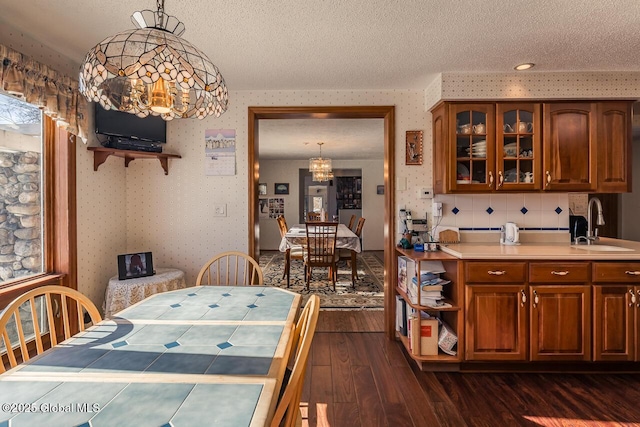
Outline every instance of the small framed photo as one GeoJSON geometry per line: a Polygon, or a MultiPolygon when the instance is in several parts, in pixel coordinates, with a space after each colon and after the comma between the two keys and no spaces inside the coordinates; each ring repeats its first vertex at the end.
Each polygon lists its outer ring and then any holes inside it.
{"type": "Polygon", "coordinates": [[[288,195],[289,193],[289,183],[275,183],[275,188],[274,193],[280,195],[288,195]]]}
{"type": "Polygon", "coordinates": [[[152,252],[143,252],[141,253],[123,254],[118,256],[118,276],[119,280],[131,279],[141,277],[151,276],[155,274],[153,267],[152,252]]]}
{"type": "Polygon", "coordinates": [[[380,195],[384,195],[384,185],[377,185],[377,194],[380,195]]]}
{"type": "Polygon", "coordinates": [[[423,161],[423,131],[406,131],[406,165],[422,165],[423,161]]]}
{"type": "Polygon", "coordinates": [[[259,183],[258,186],[258,195],[267,195],[267,184],[265,183],[259,183]]]}

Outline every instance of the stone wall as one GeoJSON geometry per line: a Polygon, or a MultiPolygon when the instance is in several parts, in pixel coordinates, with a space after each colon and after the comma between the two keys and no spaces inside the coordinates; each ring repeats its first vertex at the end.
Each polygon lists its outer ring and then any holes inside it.
{"type": "Polygon", "coordinates": [[[33,151],[21,152],[0,152],[0,283],[15,278],[42,272],[41,211],[41,154],[33,151]]]}

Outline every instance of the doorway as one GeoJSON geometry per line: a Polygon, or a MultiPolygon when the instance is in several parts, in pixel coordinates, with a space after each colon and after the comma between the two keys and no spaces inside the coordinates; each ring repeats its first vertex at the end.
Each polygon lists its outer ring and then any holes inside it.
{"type": "Polygon", "coordinates": [[[395,332],[394,317],[394,295],[391,291],[393,284],[391,279],[394,275],[396,261],[393,231],[395,227],[393,214],[395,203],[394,167],[395,151],[395,106],[343,106],[341,107],[248,107],[248,116],[249,198],[249,253],[257,258],[259,253],[260,243],[258,186],[259,182],[259,125],[261,120],[280,119],[338,119],[379,118],[384,120],[384,184],[385,188],[384,201],[385,208],[383,232],[384,238],[384,261],[385,269],[384,278],[385,300],[385,332],[389,339],[393,339],[395,332]]]}

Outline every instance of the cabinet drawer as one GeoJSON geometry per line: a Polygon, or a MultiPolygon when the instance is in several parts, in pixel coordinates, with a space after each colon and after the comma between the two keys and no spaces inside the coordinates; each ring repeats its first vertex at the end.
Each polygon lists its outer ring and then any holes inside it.
{"type": "Polygon", "coordinates": [[[590,265],[588,262],[579,262],[577,263],[530,263],[529,277],[529,281],[533,283],[583,283],[589,281],[590,265]]]}
{"type": "Polygon", "coordinates": [[[467,262],[465,265],[465,279],[467,283],[495,283],[499,282],[506,283],[518,283],[526,281],[526,262],[520,262],[506,263],[502,262],[467,262]]]}
{"type": "Polygon", "coordinates": [[[640,282],[640,263],[634,262],[598,262],[593,264],[593,281],[596,282],[616,283],[621,282],[640,282]]]}

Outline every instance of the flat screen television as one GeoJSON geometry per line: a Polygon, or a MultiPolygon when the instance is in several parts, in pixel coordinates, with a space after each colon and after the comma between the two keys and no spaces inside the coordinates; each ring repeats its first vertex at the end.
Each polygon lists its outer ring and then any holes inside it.
{"type": "Polygon", "coordinates": [[[159,116],[152,116],[150,115],[145,118],[140,118],[135,115],[115,110],[106,110],[96,103],[95,108],[95,133],[113,137],[118,137],[126,139],[160,143],[166,143],[166,121],[159,116]]]}

